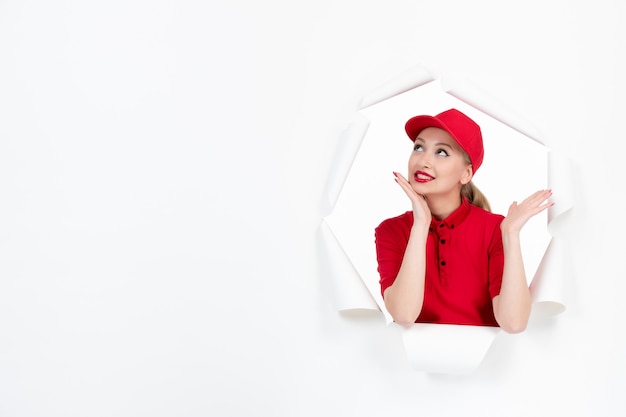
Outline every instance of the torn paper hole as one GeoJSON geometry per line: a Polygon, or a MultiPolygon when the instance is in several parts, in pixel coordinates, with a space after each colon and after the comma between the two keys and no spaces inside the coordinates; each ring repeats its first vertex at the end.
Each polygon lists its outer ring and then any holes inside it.
{"type": "MultiPolygon", "coordinates": [[[[464,112],[481,126],[485,150],[485,161],[473,180],[489,199],[495,213],[505,214],[511,202],[524,198],[536,190],[551,187],[554,191],[556,209],[530,219],[522,233],[522,243],[527,277],[534,277],[531,288],[535,308],[544,316],[558,314],[565,309],[563,282],[567,277],[563,269],[564,242],[555,243],[549,231],[566,229],[566,215],[572,208],[571,190],[567,183],[570,176],[567,161],[550,152],[544,139],[535,127],[472,84],[432,78],[426,69],[413,68],[364,96],[364,105],[342,136],[329,177],[326,209],[323,224],[333,238],[327,242],[334,255],[322,260],[332,266],[332,280],[337,280],[331,291],[343,292],[330,294],[339,309],[364,309],[380,310],[389,326],[392,320],[384,305],[379,288],[373,230],[383,220],[410,210],[410,203],[393,182],[392,171],[405,172],[411,145],[404,131],[404,122],[416,114],[435,114],[452,107],[464,112]],[[363,296],[365,288],[371,297],[363,296]]],[[[458,334],[463,340],[469,356],[445,370],[449,373],[462,373],[475,368],[484,355],[485,329],[466,325],[458,334]]],[[[421,346],[439,346],[447,340],[455,327],[435,327],[426,333],[424,326],[415,325],[411,331],[420,333],[421,346]]],[[[415,354],[412,336],[404,336],[409,358],[416,358],[415,354]]],[[[428,351],[421,350],[418,357],[428,362],[428,351]]],[[[413,363],[416,369],[428,371],[421,361],[413,363]]]]}

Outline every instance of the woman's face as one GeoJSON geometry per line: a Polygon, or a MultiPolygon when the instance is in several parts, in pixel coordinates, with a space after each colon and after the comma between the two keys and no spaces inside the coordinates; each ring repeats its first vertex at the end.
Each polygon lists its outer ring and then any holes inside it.
{"type": "Polygon", "coordinates": [[[448,132],[440,128],[430,127],[421,131],[414,142],[414,149],[409,159],[408,168],[408,179],[414,190],[419,194],[427,196],[442,195],[440,196],[453,195],[458,196],[461,186],[469,182],[473,174],[472,167],[466,161],[464,152],[448,132]]]}

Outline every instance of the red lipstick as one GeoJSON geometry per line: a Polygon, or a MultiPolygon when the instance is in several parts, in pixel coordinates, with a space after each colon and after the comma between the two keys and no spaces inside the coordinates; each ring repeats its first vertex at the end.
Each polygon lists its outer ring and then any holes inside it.
{"type": "Polygon", "coordinates": [[[423,183],[428,182],[435,179],[435,177],[423,171],[416,171],[414,174],[414,180],[419,183],[423,183]]]}

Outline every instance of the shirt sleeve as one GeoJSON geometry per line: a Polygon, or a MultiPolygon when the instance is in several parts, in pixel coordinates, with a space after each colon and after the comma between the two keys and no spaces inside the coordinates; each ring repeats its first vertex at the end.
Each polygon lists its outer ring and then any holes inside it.
{"type": "Polygon", "coordinates": [[[489,246],[489,291],[492,299],[500,293],[501,286],[502,282],[504,262],[504,255],[501,230],[500,225],[504,217],[500,216],[493,229],[492,236],[489,246]]]}
{"type": "Polygon", "coordinates": [[[408,235],[403,226],[403,222],[398,219],[390,219],[381,223],[375,230],[375,243],[380,281],[381,293],[384,298],[384,291],[393,284],[400,269],[408,241],[408,235]]]}

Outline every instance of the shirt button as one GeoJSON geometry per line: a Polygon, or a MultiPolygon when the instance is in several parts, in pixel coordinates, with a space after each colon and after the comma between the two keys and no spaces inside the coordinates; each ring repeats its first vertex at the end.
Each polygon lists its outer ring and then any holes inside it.
{"type": "Polygon", "coordinates": [[[452,229],[454,229],[454,224],[453,224],[449,227],[452,229]]]}
{"type": "Polygon", "coordinates": [[[440,242],[441,244],[445,244],[446,240],[445,242],[445,239],[441,239],[440,242]]]}
{"type": "Polygon", "coordinates": [[[444,227],[444,224],[440,224],[439,227],[442,228],[444,227]]]}
{"type": "Polygon", "coordinates": [[[446,262],[445,261],[441,261],[440,265],[441,263],[441,266],[445,266],[446,264],[446,262]]]}

